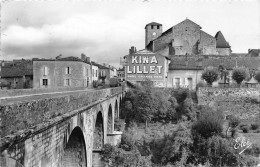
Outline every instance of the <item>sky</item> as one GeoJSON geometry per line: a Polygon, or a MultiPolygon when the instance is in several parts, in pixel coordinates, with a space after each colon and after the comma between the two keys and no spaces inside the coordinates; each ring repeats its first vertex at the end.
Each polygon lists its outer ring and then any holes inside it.
{"type": "Polygon", "coordinates": [[[145,49],[145,25],[151,22],[157,22],[163,24],[163,32],[187,18],[200,25],[204,31],[213,36],[220,30],[231,46],[232,53],[247,53],[249,48],[254,49],[260,48],[260,1],[256,0],[220,0],[216,1],[202,0],[127,0],[84,0],[51,0],[39,1],[19,0],[6,0],[1,3],[1,47],[0,60],[24,59],[39,58],[54,58],[60,54],[64,57],[71,56],[75,56],[79,57],[83,53],[94,61],[102,63],[108,63],[119,68],[120,57],[127,55],[131,46],[135,46],[138,50],[145,49]]]}

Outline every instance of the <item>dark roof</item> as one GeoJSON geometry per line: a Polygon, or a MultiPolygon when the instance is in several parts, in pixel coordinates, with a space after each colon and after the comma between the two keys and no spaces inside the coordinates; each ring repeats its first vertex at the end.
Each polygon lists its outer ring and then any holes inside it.
{"type": "Polygon", "coordinates": [[[71,57],[68,57],[56,59],[56,61],[74,61],[85,62],[83,60],[77,57],[69,56],[71,57]]]}
{"type": "Polygon", "coordinates": [[[212,58],[214,57],[208,58],[188,57],[171,57],[171,62],[169,65],[169,70],[201,70],[209,66],[217,67],[222,64],[226,69],[231,70],[235,67],[238,66],[244,66],[250,69],[259,69],[260,67],[260,60],[259,58],[243,57],[242,58],[240,57],[235,58],[231,57],[224,57],[212,58]]]}
{"type": "Polygon", "coordinates": [[[229,44],[225,39],[221,31],[218,31],[215,36],[216,40],[216,48],[230,48],[230,45],[229,44]]]}
{"type": "Polygon", "coordinates": [[[250,49],[247,55],[246,56],[258,57],[260,53],[260,49],[250,49]]]}
{"type": "Polygon", "coordinates": [[[20,66],[16,67],[2,67],[0,74],[0,75],[2,78],[15,77],[30,76],[34,75],[33,74],[33,69],[31,68],[27,68],[23,66],[19,67],[20,66]]]}
{"type": "Polygon", "coordinates": [[[44,59],[34,58],[33,61],[72,61],[83,62],[89,64],[91,63],[89,61],[88,63],[85,59],[85,61],[77,57],[71,56],[69,57],[67,57],[55,59],[44,59]]]}
{"type": "Polygon", "coordinates": [[[99,64],[95,62],[91,62],[91,64],[96,66],[100,69],[110,69],[110,68],[103,65],[99,64]]]}
{"type": "Polygon", "coordinates": [[[162,24],[154,22],[152,22],[148,24],[145,26],[145,30],[146,28],[146,27],[150,25],[153,25],[158,26],[156,25],[162,26],[162,24]]]}

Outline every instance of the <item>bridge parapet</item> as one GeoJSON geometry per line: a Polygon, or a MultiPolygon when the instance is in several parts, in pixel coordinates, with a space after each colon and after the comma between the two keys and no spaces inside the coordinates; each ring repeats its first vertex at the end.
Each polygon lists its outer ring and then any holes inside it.
{"type": "Polygon", "coordinates": [[[4,136],[11,135],[19,131],[22,131],[33,127],[39,124],[44,123],[48,123],[50,119],[57,117],[78,109],[82,107],[87,106],[101,99],[116,95],[122,93],[122,87],[114,87],[116,88],[111,88],[96,90],[84,90],[75,94],[71,95],[62,95],[58,97],[51,97],[43,99],[25,101],[9,104],[0,104],[0,119],[1,124],[0,125],[0,136],[4,136]]]}

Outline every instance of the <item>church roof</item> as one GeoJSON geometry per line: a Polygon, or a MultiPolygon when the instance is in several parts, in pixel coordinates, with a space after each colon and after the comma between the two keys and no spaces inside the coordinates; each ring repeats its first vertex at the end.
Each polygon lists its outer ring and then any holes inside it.
{"type": "Polygon", "coordinates": [[[222,64],[227,70],[232,70],[234,67],[239,66],[239,67],[244,66],[250,69],[260,69],[260,60],[259,58],[243,57],[244,58],[238,57],[234,58],[232,57],[212,58],[205,58],[189,57],[183,56],[185,57],[177,57],[173,56],[172,58],[171,56],[171,62],[169,65],[169,70],[202,70],[206,67],[210,66],[217,67],[222,64]]]}
{"type": "Polygon", "coordinates": [[[230,45],[229,44],[225,39],[221,31],[218,31],[215,36],[216,40],[216,48],[230,48],[230,45]]]}
{"type": "Polygon", "coordinates": [[[185,20],[179,23],[172,27],[174,27],[178,26],[184,23],[190,23],[199,27],[200,27],[201,30],[201,26],[187,18],[185,20]]]}
{"type": "Polygon", "coordinates": [[[146,28],[146,27],[150,25],[153,25],[158,26],[156,25],[162,26],[162,24],[154,22],[152,22],[148,24],[145,26],[145,30],[146,28]]]}

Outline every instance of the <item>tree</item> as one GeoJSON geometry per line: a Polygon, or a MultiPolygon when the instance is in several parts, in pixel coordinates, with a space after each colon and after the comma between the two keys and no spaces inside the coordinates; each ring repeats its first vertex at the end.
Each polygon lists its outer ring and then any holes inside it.
{"type": "Polygon", "coordinates": [[[237,67],[233,69],[232,75],[232,79],[236,81],[239,86],[242,82],[242,81],[248,77],[248,70],[246,68],[242,67],[237,67]]]}
{"type": "Polygon", "coordinates": [[[218,80],[219,74],[218,69],[213,67],[206,67],[202,73],[202,74],[201,78],[205,80],[208,84],[210,86],[212,86],[212,83],[218,80]]]}
{"type": "Polygon", "coordinates": [[[255,77],[255,78],[258,82],[259,84],[260,82],[260,71],[257,71],[255,77]]]}

